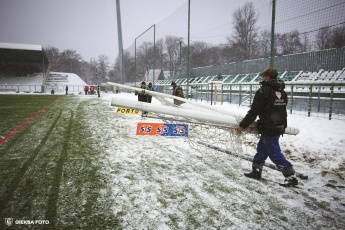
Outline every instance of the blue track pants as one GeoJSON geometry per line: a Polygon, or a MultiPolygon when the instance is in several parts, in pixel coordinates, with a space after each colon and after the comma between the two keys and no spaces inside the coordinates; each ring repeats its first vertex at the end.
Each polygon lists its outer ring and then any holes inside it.
{"type": "Polygon", "coordinates": [[[288,161],[286,159],[282,153],[279,144],[279,136],[272,136],[264,135],[262,134],[259,141],[257,145],[257,152],[253,159],[253,163],[256,164],[263,165],[266,159],[269,157],[272,162],[280,169],[284,172],[284,170],[291,168],[292,168],[292,164],[288,161]]]}

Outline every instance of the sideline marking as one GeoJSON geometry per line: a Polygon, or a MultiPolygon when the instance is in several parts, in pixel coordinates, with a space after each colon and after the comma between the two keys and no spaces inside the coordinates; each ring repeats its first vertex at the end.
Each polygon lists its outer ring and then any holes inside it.
{"type": "Polygon", "coordinates": [[[49,104],[32,116],[27,120],[23,123],[17,127],[12,131],[5,137],[1,140],[0,141],[0,145],[1,145],[7,141],[7,140],[24,127],[33,120],[39,115],[51,106],[61,98],[61,96],[54,101],[49,104]]]}

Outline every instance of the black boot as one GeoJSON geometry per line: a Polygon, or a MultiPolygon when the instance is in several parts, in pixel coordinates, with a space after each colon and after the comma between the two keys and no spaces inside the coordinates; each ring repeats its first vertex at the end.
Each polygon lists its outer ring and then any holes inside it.
{"type": "Polygon", "coordinates": [[[244,173],[245,176],[251,178],[259,180],[261,179],[262,170],[258,168],[253,168],[252,172],[248,173],[244,173]]]}
{"type": "Polygon", "coordinates": [[[293,176],[286,177],[283,183],[280,184],[281,186],[286,187],[296,187],[298,185],[298,181],[295,175],[291,175],[293,176]]]}
{"type": "Polygon", "coordinates": [[[284,182],[280,184],[281,186],[286,187],[294,187],[298,185],[298,181],[295,174],[295,171],[292,165],[291,167],[283,169],[282,172],[285,178],[284,182]]]}

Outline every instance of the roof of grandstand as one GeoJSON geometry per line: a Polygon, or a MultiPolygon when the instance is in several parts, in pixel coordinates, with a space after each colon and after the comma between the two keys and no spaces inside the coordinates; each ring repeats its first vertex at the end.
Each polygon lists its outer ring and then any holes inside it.
{"type": "Polygon", "coordinates": [[[42,46],[40,45],[17,44],[9,43],[0,43],[0,76],[12,77],[23,76],[30,74],[41,72],[45,72],[48,68],[49,62],[42,46]]]}

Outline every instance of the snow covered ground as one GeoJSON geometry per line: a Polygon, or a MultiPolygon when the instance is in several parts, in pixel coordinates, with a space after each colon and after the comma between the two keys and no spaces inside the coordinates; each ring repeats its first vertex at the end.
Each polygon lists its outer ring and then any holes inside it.
{"type": "MultiPolygon", "coordinates": [[[[282,150],[294,166],[296,170],[309,176],[308,180],[299,179],[299,188],[284,188],[278,185],[283,179],[282,173],[268,168],[264,169],[262,182],[243,177],[243,173],[251,170],[251,163],[221,152],[199,152],[189,146],[188,139],[151,136],[135,136],[136,123],[142,120],[140,116],[115,114],[115,107],[110,106],[111,98],[131,100],[138,100],[134,94],[120,93],[122,94],[102,94],[101,99],[104,109],[91,119],[90,126],[104,153],[104,163],[103,174],[110,176],[110,185],[113,195],[113,212],[121,221],[122,227],[126,229],[292,229],[345,229],[345,153],[344,120],[333,120],[295,115],[288,115],[288,125],[298,127],[301,133],[296,136],[284,135],[280,140],[282,150]]],[[[257,139],[254,135],[246,135],[243,146],[244,154],[254,155],[257,139]]],[[[220,105],[225,110],[234,110],[244,114],[249,108],[228,104],[220,105]]],[[[154,98],[152,103],[161,103],[154,98]]],[[[147,122],[156,120],[147,118],[147,122]]]]}
{"type": "MultiPolygon", "coordinates": [[[[85,230],[90,223],[104,223],[104,229],[113,229],[119,226],[123,229],[345,229],[345,156],[344,152],[345,146],[345,121],[295,115],[288,115],[288,125],[300,128],[300,133],[296,136],[284,135],[280,140],[282,150],[298,172],[308,175],[308,180],[299,179],[299,188],[284,188],[278,185],[284,179],[281,173],[266,167],[263,173],[264,180],[258,181],[244,177],[243,173],[251,170],[251,163],[234,156],[212,150],[198,151],[191,146],[187,138],[155,136],[136,136],[136,127],[138,122],[161,121],[156,118],[142,118],[136,115],[120,115],[115,113],[116,107],[111,106],[111,100],[138,100],[134,93],[107,94],[102,92],[100,99],[93,95],[80,95],[76,93],[62,97],[64,102],[47,111],[46,120],[42,119],[35,126],[43,130],[44,124],[52,124],[52,136],[43,147],[42,153],[50,157],[37,157],[37,161],[44,159],[54,164],[54,159],[58,158],[61,143],[68,142],[69,154],[61,170],[62,177],[58,202],[56,226],[62,229],[71,226],[79,226],[85,230]],[[79,175],[79,171],[87,174],[90,164],[97,164],[97,168],[101,168],[102,188],[93,184],[89,175],[79,175]],[[80,131],[75,125],[71,132],[66,127],[72,122],[73,113],[80,123],[85,124],[88,130],[83,130],[82,141],[78,139],[80,131]],[[95,153],[96,160],[77,151],[86,141],[95,153]],[[109,223],[98,213],[107,210],[110,205],[112,211],[105,216],[116,224],[109,223]],[[71,140],[59,140],[60,133],[71,133],[71,140]],[[94,193],[98,200],[89,203],[88,193],[94,193]],[[53,123],[53,119],[57,119],[56,130],[53,123]],[[61,119],[55,113],[61,113],[61,119]],[[73,171],[73,167],[82,169],[73,171]],[[92,204],[88,209],[85,204],[92,204]],[[79,179],[83,184],[77,184],[79,179]]],[[[257,139],[255,135],[245,134],[243,138],[243,154],[254,156],[257,139]]],[[[37,212],[44,212],[46,194],[41,187],[37,185],[37,193],[30,194],[34,197],[40,195],[42,202],[29,207],[37,212]]],[[[216,105],[225,110],[231,110],[244,115],[249,108],[230,104],[216,105]]],[[[39,165],[29,169],[33,171],[42,169],[42,183],[53,175],[47,172],[39,165]]],[[[11,200],[15,204],[20,203],[21,191],[26,191],[24,184],[17,192],[18,198],[11,200]]],[[[199,138],[208,137],[207,130],[198,134],[199,138]]],[[[30,139],[30,135],[40,136],[35,132],[22,137],[30,139]]],[[[152,103],[159,105],[160,101],[153,97],[152,103]]],[[[193,106],[194,111],[207,112],[202,109],[193,106]]],[[[184,103],[182,107],[193,108],[184,103]]],[[[36,175],[28,172],[27,176],[36,175]]],[[[205,142],[212,141],[206,138],[205,142]]],[[[231,147],[227,150],[233,151],[231,147]]]]}

